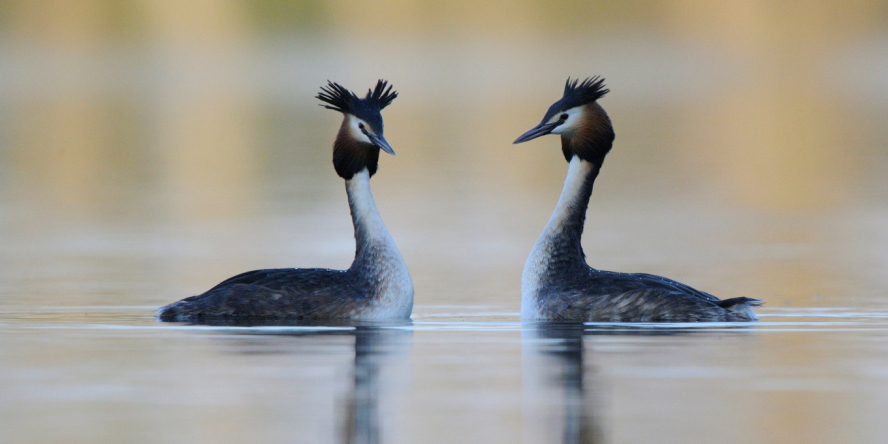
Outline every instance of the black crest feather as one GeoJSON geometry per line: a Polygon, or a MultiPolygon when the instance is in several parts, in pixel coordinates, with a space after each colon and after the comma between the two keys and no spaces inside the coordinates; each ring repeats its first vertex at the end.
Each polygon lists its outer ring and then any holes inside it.
{"type": "Polygon", "coordinates": [[[573,80],[569,77],[566,82],[562,99],[554,103],[549,109],[543,120],[547,121],[556,114],[566,111],[572,108],[588,104],[597,100],[611,91],[604,86],[604,79],[599,76],[594,76],[585,79],[581,83],[578,78],[573,80]]]}
{"type": "Polygon", "coordinates": [[[368,89],[368,93],[365,100],[377,102],[380,109],[383,109],[391,103],[398,95],[397,91],[392,91],[392,85],[388,85],[387,81],[380,79],[376,85],[372,92],[368,89]]]}
{"type": "Polygon", "coordinates": [[[360,100],[356,95],[337,83],[329,81],[327,87],[321,87],[321,91],[316,98],[330,105],[321,105],[328,109],[334,110],[345,113],[352,113],[353,103],[360,100]]]}
{"type": "Polygon", "coordinates": [[[397,91],[392,91],[392,87],[387,81],[380,79],[372,90],[368,89],[367,95],[362,99],[338,83],[328,81],[327,87],[321,87],[321,91],[316,97],[327,105],[321,104],[325,108],[353,115],[369,123],[377,133],[382,133],[382,120],[380,111],[391,103],[398,95],[397,91]]]}
{"type": "Polygon", "coordinates": [[[587,78],[580,83],[578,79],[571,81],[570,76],[566,81],[562,100],[567,109],[577,106],[583,105],[597,100],[611,91],[605,88],[604,79],[599,76],[587,78]]]}

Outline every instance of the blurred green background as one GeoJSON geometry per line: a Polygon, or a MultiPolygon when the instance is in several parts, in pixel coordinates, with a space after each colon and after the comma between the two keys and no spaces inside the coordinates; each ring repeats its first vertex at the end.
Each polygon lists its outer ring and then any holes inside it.
{"type": "Polygon", "coordinates": [[[770,306],[881,303],[888,285],[888,204],[888,124],[888,6],[885,2],[671,1],[587,2],[547,1],[258,1],[146,0],[8,1],[0,1],[0,235],[6,303],[159,305],[203,290],[227,276],[250,268],[294,266],[348,267],[353,247],[344,193],[328,159],[340,116],[317,106],[316,91],[328,78],[362,93],[379,78],[389,79],[401,95],[384,113],[387,136],[398,156],[384,157],[373,185],[379,206],[415,277],[418,303],[495,302],[517,306],[521,265],[556,202],[566,168],[554,137],[515,147],[510,141],[538,122],[568,77],[604,76],[612,92],[601,101],[613,120],[617,138],[594,193],[584,243],[593,267],[664,274],[723,296],[747,295],[767,298],[770,306]]]}

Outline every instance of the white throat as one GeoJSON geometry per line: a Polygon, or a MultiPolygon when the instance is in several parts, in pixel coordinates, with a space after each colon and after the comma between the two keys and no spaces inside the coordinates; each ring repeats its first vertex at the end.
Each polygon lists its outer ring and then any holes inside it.
{"type": "Polygon", "coordinates": [[[553,241],[560,235],[570,214],[570,207],[576,203],[578,199],[583,199],[583,188],[588,176],[594,167],[592,163],[583,160],[575,155],[570,161],[567,175],[561,195],[554,211],[543,231],[536,242],[524,266],[521,288],[522,294],[521,314],[522,320],[532,320],[537,319],[537,297],[541,288],[542,280],[548,268],[553,241]]]}

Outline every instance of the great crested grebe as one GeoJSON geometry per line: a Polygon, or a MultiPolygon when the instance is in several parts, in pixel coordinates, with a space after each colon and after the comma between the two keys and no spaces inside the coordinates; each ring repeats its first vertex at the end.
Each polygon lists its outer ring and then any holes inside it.
{"type": "Polygon", "coordinates": [[[624,273],[596,270],[587,265],[581,243],[586,211],[595,180],[615,137],[610,118],[596,101],[609,92],[604,86],[604,80],[596,76],[581,82],[568,78],[562,98],[550,107],[541,123],[516,139],[515,144],[525,142],[547,134],[561,135],[563,156],[570,163],[563,190],[554,212],[528,257],[523,270],[521,288],[522,295],[521,320],[607,322],[698,322],[757,321],[751,307],[761,305],[762,301],[744,297],[721,300],[712,295],[663,277],[640,273],[624,273]]]}
{"type": "Polygon", "coordinates": [[[326,108],[341,112],[344,117],[333,146],[333,164],[338,175],[344,179],[354,227],[356,250],[354,261],[348,270],[286,268],[249,271],[226,280],[200,295],[190,297],[161,308],[158,314],[159,320],[193,322],[256,318],[288,320],[377,320],[408,319],[412,311],[414,291],[412,281],[402,256],[378,213],[369,185],[370,178],[376,173],[380,149],[393,155],[393,150],[383,136],[383,122],[380,112],[398,96],[385,81],[379,80],[374,89],[362,99],[337,83],[329,82],[317,96],[326,108]]]}

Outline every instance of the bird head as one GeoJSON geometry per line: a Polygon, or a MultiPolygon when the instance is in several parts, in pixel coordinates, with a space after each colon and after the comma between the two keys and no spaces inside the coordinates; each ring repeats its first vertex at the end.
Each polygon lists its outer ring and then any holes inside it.
{"type": "Polygon", "coordinates": [[[348,179],[366,167],[371,176],[376,172],[380,149],[392,155],[396,154],[383,136],[384,123],[380,111],[390,104],[398,95],[385,80],[379,80],[374,89],[368,91],[363,99],[337,83],[328,81],[327,87],[321,87],[321,92],[315,97],[324,102],[321,106],[343,113],[344,118],[334,146],[334,166],[341,177],[348,179]]]}
{"type": "Polygon", "coordinates": [[[569,162],[573,155],[587,161],[601,161],[609,151],[615,136],[609,117],[596,101],[609,92],[604,85],[604,79],[594,76],[583,81],[567,79],[562,98],[550,106],[541,122],[536,126],[518,137],[513,143],[518,144],[549,134],[562,135],[562,147],[565,157],[569,162]]]}

